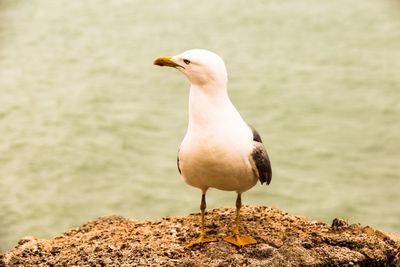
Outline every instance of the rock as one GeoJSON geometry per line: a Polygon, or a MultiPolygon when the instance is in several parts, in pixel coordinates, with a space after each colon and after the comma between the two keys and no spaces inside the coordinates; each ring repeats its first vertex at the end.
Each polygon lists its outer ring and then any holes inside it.
{"type": "Polygon", "coordinates": [[[356,224],[348,224],[344,219],[335,219],[331,226],[299,216],[292,216],[278,209],[260,206],[256,207],[245,206],[242,210],[242,233],[251,236],[257,240],[257,244],[239,248],[223,241],[223,237],[231,234],[234,224],[235,209],[213,209],[206,214],[206,227],[208,234],[218,237],[217,242],[200,245],[185,250],[184,245],[198,236],[200,218],[199,214],[192,214],[186,217],[169,217],[157,220],[148,221],[127,219],[116,215],[102,217],[71,230],[51,240],[46,240],[29,237],[22,239],[14,248],[0,256],[0,266],[172,266],[395,266],[400,266],[400,238],[389,234],[356,224]]]}

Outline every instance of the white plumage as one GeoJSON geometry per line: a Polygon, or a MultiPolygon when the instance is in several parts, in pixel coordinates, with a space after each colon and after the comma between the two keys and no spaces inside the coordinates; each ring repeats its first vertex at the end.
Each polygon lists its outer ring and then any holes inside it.
{"type": "Polygon", "coordinates": [[[238,195],[237,204],[237,228],[233,237],[224,239],[236,245],[243,245],[255,243],[254,239],[239,235],[239,212],[241,205],[241,193],[247,191],[256,184],[258,180],[269,183],[272,175],[269,160],[265,149],[262,144],[259,134],[244,121],[228,97],[227,88],[227,74],[224,62],[217,54],[204,49],[193,49],[172,57],[160,57],[153,63],[157,65],[174,67],[184,74],[190,81],[189,108],[189,118],[187,132],[181,144],[178,155],[178,167],[185,182],[202,190],[202,233],[198,239],[188,245],[214,241],[213,238],[205,238],[204,222],[205,196],[207,189],[212,188],[229,191],[236,191],[238,195]]]}

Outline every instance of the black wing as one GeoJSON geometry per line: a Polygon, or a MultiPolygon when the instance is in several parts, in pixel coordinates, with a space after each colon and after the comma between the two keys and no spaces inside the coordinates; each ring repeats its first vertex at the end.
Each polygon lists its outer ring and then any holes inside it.
{"type": "Polygon", "coordinates": [[[181,170],[179,164],[179,151],[178,149],[177,160],[177,167],[180,174],[181,174],[181,170]]]}
{"type": "Polygon", "coordinates": [[[261,136],[260,135],[257,131],[256,129],[249,125],[253,133],[253,143],[254,145],[251,157],[257,169],[257,170],[261,184],[263,184],[265,181],[267,185],[270,184],[272,177],[272,170],[270,160],[268,156],[267,152],[262,142],[261,136]]]}

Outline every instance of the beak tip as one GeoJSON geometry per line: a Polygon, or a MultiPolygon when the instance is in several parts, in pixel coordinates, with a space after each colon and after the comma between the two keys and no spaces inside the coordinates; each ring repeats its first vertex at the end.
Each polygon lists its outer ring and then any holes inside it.
{"type": "Polygon", "coordinates": [[[154,60],[153,64],[156,65],[163,67],[164,66],[175,67],[179,65],[172,61],[170,56],[161,56],[163,57],[159,57],[154,60]]]}
{"type": "Polygon", "coordinates": [[[157,59],[153,61],[153,65],[161,66],[161,65],[157,60],[157,59]]]}
{"type": "Polygon", "coordinates": [[[157,58],[153,61],[153,65],[162,66],[164,66],[163,61],[162,59],[158,58],[157,58]]]}

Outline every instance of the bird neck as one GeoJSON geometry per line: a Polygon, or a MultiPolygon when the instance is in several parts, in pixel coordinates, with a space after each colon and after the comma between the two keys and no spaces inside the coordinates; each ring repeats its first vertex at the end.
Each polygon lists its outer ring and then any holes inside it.
{"type": "Polygon", "coordinates": [[[234,117],[240,116],[230,100],[226,88],[208,88],[200,87],[195,85],[191,85],[190,89],[189,100],[189,129],[195,130],[200,128],[201,129],[218,124],[224,123],[224,120],[234,117]]]}

